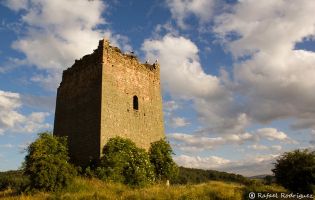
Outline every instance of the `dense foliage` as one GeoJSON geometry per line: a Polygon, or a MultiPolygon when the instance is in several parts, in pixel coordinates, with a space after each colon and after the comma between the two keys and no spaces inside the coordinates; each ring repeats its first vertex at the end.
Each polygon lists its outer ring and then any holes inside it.
{"type": "Polygon", "coordinates": [[[38,139],[29,145],[27,149],[27,154],[25,158],[24,168],[24,172],[30,179],[30,188],[35,189],[47,191],[53,191],[61,189],[69,185],[75,174],[75,169],[68,163],[69,159],[68,155],[67,142],[66,138],[62,137],[55,137],[49,133],[40,133],[38,139]]]}
{"type": "Polygon", "coordinates": [[[0,191],[6,190],[6,189],[10,188],[15,190],[18,192],[24,191],[24,189],[28,186],[29,182],[29,179],[25,176],[23,176],[23,172],[21,171],[8,171],[6,172],[0,172],[0,191]]]}
{"type": "Polygon", "coordinates": [[[179,174],[177,178],[176,178],[174,182],[178,184],[187,184],[187,183],[191,184],[202,183],[207,182],[211,180],[215,180],[233,182],[241,183],[247,185],[252,183],[252,181],[245,177],[241,175],[224,172],[221,172],[213,170],[208,170],[189,168],[179,167],[179,174]]]}
{"type": "Polygon", "coordinates": [[[100,167],[96,168],[96,173],[98,177],[104,180],[109,180],[123,183],[134,186],[143,186],[150,183],[154,180],[154,174],[153,167],[145,150],[139,148],[129,139],[124,139],[120,137],[114,137],[116,138],[111,138],[105,146],[103,152],[104,156],[101,158],[100,167]]]}
{"type": "Polygon", "coordinates": [[[173,161],[172,156],[173,152],[171,147],[169,143],[164,139],[161,139],[161,140],[151,143],[151,148],[150,146],[149,153],[150,161],[154,167],[155,174],[157,179],[160,180],[167,180],[171,179],[171,180],[176,178],[178,174],[178,168],[175,162],[173,161]]]}
{"type": "Polygon", "coordinates": [[[313,189],[315,182],[315,153],[307,150],[296,150],[292,152],[286,152],[277,160],[275,164],[275,168],[272,170],[275,175],[276,181],[283,186],[288,189],[294,192],[305,193],[313,193],[313,189]]]}

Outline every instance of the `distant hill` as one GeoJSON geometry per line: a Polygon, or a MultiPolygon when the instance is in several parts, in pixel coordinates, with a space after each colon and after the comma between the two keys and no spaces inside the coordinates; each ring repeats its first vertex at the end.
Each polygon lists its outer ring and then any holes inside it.
{"type": "Polygon", "coordinates": [[[173,183],[178,184],[185,184],[189,183],[194,184],[207,182],[213,180],[217,181],[234,182],[244,184],[246,185],[252,182],[250,179],[238,174],[217,171],[215,170],[209,170],[197,169],[191,168],[179,167],[179,175],[177,179],[172,181],[173,183]]]}
{"type": "Polygon", "coordinates": [[[247,177],[250,179],[265,179],[266,176],[273,176],[269,174],[264,174],[262,175],[258,175],[247,177]]]}

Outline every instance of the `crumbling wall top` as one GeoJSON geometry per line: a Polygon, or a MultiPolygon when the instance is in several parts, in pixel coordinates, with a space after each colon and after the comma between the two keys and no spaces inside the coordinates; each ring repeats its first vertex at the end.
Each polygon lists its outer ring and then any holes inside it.
{"type": "Polygon", "coordinates": [[[72,66],[67,69],[63,71],[62,81],[68,77],[81,71],[85,68],[93,66],[101,66],[104,61],[103,60],[103,55],[109,52],[110,51],[119,54],[122,58],[126,59],[130,59],[133,62],[135,62],[140,66],[152,72],[159,72],[160,65],[157,61],[152,64],[148,63],[149,62],[141,63],[133,51],[125,52],[125,53],[121,51],[118,47],[114,46],[111,45],[109,40],[105,38],[99,41],[99,43],[98,48],[93,51],[93,53],[84,56],[78,60],[75,60],[75,62],[72,66]]]}

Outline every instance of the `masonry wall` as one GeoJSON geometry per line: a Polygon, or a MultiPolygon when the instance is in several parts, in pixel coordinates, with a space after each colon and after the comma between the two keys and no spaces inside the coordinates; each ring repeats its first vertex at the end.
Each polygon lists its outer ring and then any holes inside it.
{"type": "Polygon", "coordinates": [[[141,64],[134,56],[121,53],[118,48],[112,47],[105,41],[104,46],[102,77],[102,92],[101,115],[101,150],[110,137],[119,136],[132,139],[139,147],[148,149],[151,143],[164,137],[164,131],[162,109],[162,103],[160,87],[160,70],[159,65],[141,64]],[[138,110],[133,109],[133,98],[135,95],[138,99],[138,110]]]}
{"type": "Polygon", "coordinates": [[[99,158],[100,154],[99,145],[100,147],[100,124],[101,94],[102,54],[101,49],[97,49],[93,54],[85,56],[81,59],[76,61],[72,67],[64,71],[63,74],[62,81],[58,89],[57,96],[54,129],[54,134],[60,136],[68,136],[70,159],[75,163],[83,166],[88,164],[90,160],[99,158]]]}

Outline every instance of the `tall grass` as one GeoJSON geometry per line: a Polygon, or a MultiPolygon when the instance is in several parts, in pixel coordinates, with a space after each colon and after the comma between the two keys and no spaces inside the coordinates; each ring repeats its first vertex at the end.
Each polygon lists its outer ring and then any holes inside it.
{"type": "MultiPolygon", "coordinates": [[[[207,183],[192,185],[176,185],[168,186],[160,184],[153,185],[143,188],[132,188],[122,184],[114,183],[105,183],[96,179],[91,179],[81,178],[77,177],[72,185],[60,192],[50,193],[38,193],[31,195],[22,194],[18,196],[15,196],[13,191],[8,190],[4,192],[0,192],[0,198],[11,200],[15,199],[22,200],[55,200],[59,199],[70,200],[82,200],[86,199],[103,200],[121,200],[119,199],[134,200],[142,199],[149,200],[165,200],[169,199],[180,200],[207,200],[211,199],[220,200],[238,200],[243,199],[246,189],[244,185],[233,183],[228,183],[216,181],[211,181],[207,183]]],[[[284,189],[279,187],[270,187],[262,185],[256,186],[254,185],[252,189],[264,191],[267,190],[280,191],[284,191],[284,189]]]]}

